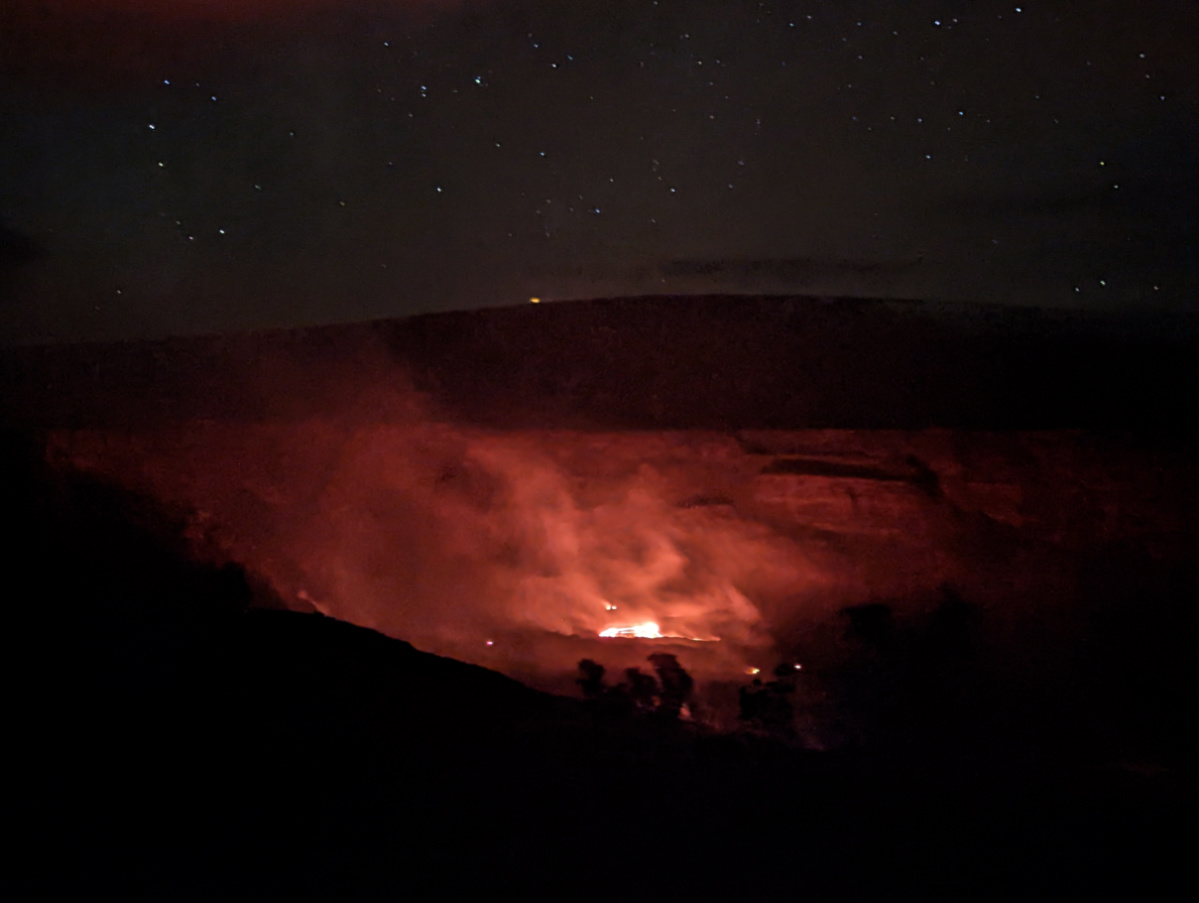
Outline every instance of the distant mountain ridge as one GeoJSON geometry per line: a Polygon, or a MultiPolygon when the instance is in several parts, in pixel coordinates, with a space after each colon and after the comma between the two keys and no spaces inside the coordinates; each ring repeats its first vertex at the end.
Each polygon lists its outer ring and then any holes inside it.
{"type": "Polygon", "coordinates": [[[1176,388],[1199,381],[1199,318],[925,304],[872,299],[717,295],[648,297],[564,302],[422,315],[400,320],[139,342],[27,347],[0,349],[0,418],[17,425],[47,428],[199,417],[249,419],[337,409],[354,378],[381,383],[407,378],[450,415],[491,425],[520,427],[759,429],[764,428],[1016,428],[1190,429],[1194,406],[1177,406],[1176,388]]]}

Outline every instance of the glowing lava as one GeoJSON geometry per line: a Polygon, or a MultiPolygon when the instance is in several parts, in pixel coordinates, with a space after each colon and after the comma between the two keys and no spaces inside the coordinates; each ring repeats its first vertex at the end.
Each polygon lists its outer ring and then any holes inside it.
{"type": "Polygon", "coordinates": [[[661,632],[659,624],[655,622],[646,622],[632,626],[606,629],[598,634],[603,638],[625,637],[630,638],[649,638],[658,639],[662,638],[681,639],[697,642],[707,642],[716,641],[720,638],[707,638],[693,637],[676,634],[665,634],[661,632]]]}
{"type": "Polygon", "coordinates": [[[659,625],[654,622],[647,622],[633,626],[618,628],[609,628],[600,632],[599,637],[628,637],[651,638],[663,638],[664,636],[660,631],[659,625]]]}

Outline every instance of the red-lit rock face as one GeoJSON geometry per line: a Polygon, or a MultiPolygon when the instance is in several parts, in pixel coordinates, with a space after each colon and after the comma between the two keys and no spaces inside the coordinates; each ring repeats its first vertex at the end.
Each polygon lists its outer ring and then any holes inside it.
{"type": "Polygon", "coordinates": [[[1168,496],[1170,475],[1140,453],[1069,433],[989,434],[922,431],[601,432],[479,429],[426,416],[416,395],[401,394],[362,413],[251,424],[199,421],[141,432],[83,431],[57,433],[53,453],[194,512],[194,532],[267,583],[288,605],[319,610],[408,640],[422,648],[493,667],[551,687],[585,655],[622,667],[643,664],[647,647],[667,646],[699,676],[732,678],[803,645],[813,625],[832,623],[842,606],[884,600],[900,613],[932,604],[946,582],[982,605],[1052,607],[1070,596],[1074,551],[1125,541],[1163,550],[1184,534],[1185,510],[1168,496]],[[663,639],[630,639],[619,632],[647,634],[651,622],[663,639]]]}
{"type": "Polygon", "coordinates": [[[650,651],[670,651],[703,685],[802,659],[809,684],[863,653],[852,636],[871,630],[869,602],[888,607],[914,661],[945,600],[962,599],[979,626],[968,652],[1004,691],[1044,695],[1044,685],[1073,688],[1080,655],[1097,670],[1125,646],[1125,613],[1153,607],[1157,623],[1171,623],[1195,556],[1193,441],[1155,441],[1152,428],[1184,414],[1165,405],[1163,386],[1192,383],[1185,345],[1135,349],[1096,342],[976,335],[945,320],[880,307],[717,298],[598,302],[434,317],[396,323],[125,346],[31,351],[9,356],[1,401],[9,419],[51,433],[51,454],[189,512],[197,547],[243,564],[268,597],[384,631],[428,650],[495,668],[539,686],[574,692],[575,665],[589,657],[614,672],[644,665],[650,651]],[[1104,364],[1111,347],[1141,367],[1139,381],[1104,364]],[[1093,427],[1093,431],[1020,430],[1064,423],[1093,427]],[[903,425],[912,429],[812,429],[831,424],[853,427],[903,425]]]}
{"type": "Polygon", "coordinates": [[[731,657],[769,642],[762,611],[829,583],[828,551],[800,541],[754,511],[757,460],[726,436],[488,432],[424,421],[348,425],[313,421],[251,427],[198,424],[125,442],[101,435],[63,436],[71,458],[146,487],[156,496],[200,511],[200,525],[232,556],[260,575],[289,603],[321,610],[469,660],[493,663],[509,656],[538,658],[537,650],[518,651],[539,633],[593,639],[606,629],[653,621],[667,634],[720,640],[731,657]],[[738,511],[732,493],[752,510],[738,511]]]}

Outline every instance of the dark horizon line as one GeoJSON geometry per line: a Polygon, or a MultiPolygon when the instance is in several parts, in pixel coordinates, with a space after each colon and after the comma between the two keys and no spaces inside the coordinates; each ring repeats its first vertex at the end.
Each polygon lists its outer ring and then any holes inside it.
{"type": "Polygon", "coordinates": [[[7,342],[0,336],[0,354],[11,354],[38,349],[85,348],[97,349],[199,342],[223,339],[248,339],[344,329],[368,329],[402,324],[461,318],[472,319],[497,315],[533,315],[537,310],[625,305],[676,306],[704,303],[734,302],[861,310],[870,307],[970,321],[992,317],[1005,318],[1026,323],[1032,320],[1056,323],[1071,321],[1078,324],[1168,324],[1173,327],[1162,335],[1180,342],[1199,338],[1199,310],[1125,307],[1101,308],[933,299],[902,296],[802,293],[762,290],[739,290],[732,288],[716,292],[652,292],[583,297],[556,297],[549,293],[523,302],[416,312],[403,315],[249,327],[215,331],[175,333],[149,337],[15,341],[7,342]]]}

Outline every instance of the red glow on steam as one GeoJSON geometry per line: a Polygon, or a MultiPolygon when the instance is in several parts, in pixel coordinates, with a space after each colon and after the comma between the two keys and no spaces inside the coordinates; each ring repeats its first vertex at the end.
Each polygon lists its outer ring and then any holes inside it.
{"type": "MultiPolygon", "coordinates": [[[[711,476],[682,435],[594,434],[559,431],[497,432],[437,421],[424,414],[415,395],[387,402],[388,421],[379,423],[378,407],[361,417],[258,424],[195,422],[126,440],[81,433],[61,436],[62,450],[75,464],[104,471],[179,508],[194,511],[192,535],[244,565],[287,603],[383,631],[431,651],[502,668],[511,656],[525,656],[525,670],[542,668],[547,647],[558,648],[552,667],[571,667],[583,654],[552,637],[574,641],[653,640],[693,643],[723,673],[741,673],[747,650],[763,651],[772,643],[763,613],[825,588],[830,578],[819,554],[771,525],[756,512],[743,513],[723,504],[694,504],[689,499],[712,491],[711,476]]],[[[736,454],[731,438],[704,439],[716,454],[736,454]]]]}

